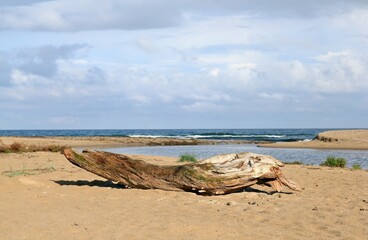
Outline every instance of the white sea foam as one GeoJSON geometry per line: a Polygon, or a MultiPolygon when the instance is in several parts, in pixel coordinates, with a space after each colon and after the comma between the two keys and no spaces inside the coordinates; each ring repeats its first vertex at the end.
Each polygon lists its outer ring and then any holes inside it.
{"type": "Polygon", "coordinates": [[[175,138],[188,139],[193,138],[197,139],[202,138],[246,138],[282,138],[287,136],[285,135],[235,135],[227,134],[221,135],[217,134],[213,135],[197,135],[199,134],[193,135],[185,135],[187,136],[177,135],[173,136],[167,135],[142,135],[137,134],[133,135],[129,135],[129,137],[134,137],[139,138],[137,137],[144,138],[175,138]]]}
{"type": "Polygon", "coordinates": [[[313,140],[311,139],[306,139],[302,140],[298,140],[297,142],[308,142],[313,140]]]}
{"type": "Polygon", "coordinates": [[[282,138],[287,136],[285,135],[189,135],[186,137],[193,138],[282,138]]]}

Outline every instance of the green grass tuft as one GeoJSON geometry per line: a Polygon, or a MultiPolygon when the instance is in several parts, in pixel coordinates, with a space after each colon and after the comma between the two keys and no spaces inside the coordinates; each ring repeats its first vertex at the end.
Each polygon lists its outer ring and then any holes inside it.
{"type": "Polygon", "coordinates": [[[352,168],[355,170],[362,170],[362,168],[360,164],[355,163],[355,164],[352,165],[352,168]]]}
{"type": "Polygon", "coordinates": [[[197,162],[197,160],[195,156],[190,154],[185,154],[181,155],[178,161],[179,162],[197,162]]]}
{"type": "Polygon", "coordinates": [[[337,158],[333,156],[329,156],[325,159],[327,160],[319,165],[323,166],[334,167],[339,167],[344,168],[346,165],[346,159],[342,158],[337,158]]]}

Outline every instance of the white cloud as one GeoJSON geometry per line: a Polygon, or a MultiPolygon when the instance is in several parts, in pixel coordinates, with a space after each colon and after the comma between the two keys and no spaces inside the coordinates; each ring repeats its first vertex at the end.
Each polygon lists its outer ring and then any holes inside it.
{"type": "Polygon", "coordinates": [[[212,112],[221,112],[227,109],[226,108],[226,107],[222,105],[209,102],[194,102],[193,104],[183,105],[181,108],[186,111],[191,112],[199,112],[203,113],[212,112]]]}
{"type": "Polygon", "coordinates": [[[166,1],[129,1],[107,0],[103,1],[83,0],[57,0],[55,1],[46,1],[27,5],[11,6],[7,6],[0,8],[0,28],[5,29],[45,30],[52,31],[74,31],[104,29],[141,29],[163,27],[167,27],[177,25],[178,17],[181,14],[166,1]],[[144,9],[150,9],[149,11],[144,9]]]}
{"type": "Polygon", "coordinates": [[[211,69],[209,72],[209,75],[215,77],[220,75],[221,71],[221,70],[217,68],[213,68],[215,69],[211,69]]]}
{"type": "MultiPolygon", "coordinates": [[[[199,18],[204,15],[237,15],[252,18],[278,18],[282,17],[293,18],[310,18],[335,14],[349,13],[356,8],[364,8],[368,5],[366,1],[352,0],[348,2],[341,0],[309,1],[302,4],[296,1],[280,0],[276,2],[249,0],[231,0],[225,1],[207,0],[199,1],[189,0],[185,1],[145,0],[129,0],[125,1],[113,0],[63,0],[45,1],[3,0],[0,4],[0,28],[5,29],[39,30],[56,31],[75,31],[109,29],[123,29],[127,30],[140,29],[163,28],[177,26],[184,20],[183,16],[195,16],[199,18]]],[[[365,20],[365,15],[355,11],[351,18],[359,20],[365,20]]],[[[220,25],[226,24],[226,20],[220,25]]]]}
{"type": "MultiPolygon", "coordinates": [[[[48,115],[49,122],[55,116],[66,116],[83,115],[84,119],[98,119],[94,116],[112,116],[111,121],[121,119],[121,113],[131,114],[127,121],[138,112],[150,119],[165,122],[168,116],[177,116],[189,110],[197,120],[209,115],[219,115],[219,121],[232,118],[224,113],[234,111],[241,120],[250,112],[255,119],[268,111],[284,111],[286,116],[294,111],[319,112],[321,108],[350,110],[344,102],[338,101],[343,96],[352,103],[356,101],[367,102],[365,96],[368,89],[367,31],[364,22],[368,13],[363,2],[354,1],[360,8],[339,10],[340,6],[351,5],[345,1],[310,1],[303,6],[298,3],[283,0],[273,3],[251,0],[205,1],[118,1],[57,0],[53,1],[13,1],[0,6],[0,28],[3,32],[0,41],[0,99],[3,105],[14,105],[40,106],[40,116],[48,115]]],[[[362,104],[352,104],[353,108],[365,109],[362,104]]],[[[68,118],[63,122],[68,125],[68,118]]]]}
{"type": "Polygon", "coordinates": [[[315,60],[323,62],[327,62],[333,60],[337,58],[344,57],[346,57],[350,54],[346,51],[338,52],[332,52],[330,51],[325,54],[314,57],[315,60]]]}
{"type": "Polygon", "coordinates": [[[11,82],[17,85],[21,85],[27,83],[30,79],[30,77],[26,75],[17,69],[16,69],[12,71],[11,76],[11,82]]]}
{"type": "Polygon", "coordinates": [[[51,89],[47,94],[52,97],[58,97],[62,96],[62,94],[60,90],[56,89],[51,89]]]}
{"type": "Polygon", "coordinates": [[[316,88],[317,91],[334,92],[363,92],[368,90],[368,77],[367,75],[368,61],[364,54],[358,53],[353,53],[346,51],[341,52],[328,52],[327,54],[318,56],[316,59],[322,61],[321,63],[313,65],[313,70],[316,88]]]}
{"type": "Polygon", "coordinates": [[[276,93],[268,93],[262,92],[264,93],[260,93],[259,96],[259,97],[272,100],[283,100],[285,98],[284,94],[276,93]]]}
{"type": "Polygon", "coordinates": [[[159,50],[157,46],[152,39],[145,37],[138,37],[136,41],[139,48],[140,48],[149,53],[153,53],[159,50]]]}
{"type": "Polygon", "coordinates": [[[145,95],[138,94],[134,94],[128,97],[128,99],[132,100],[134,102],[139,105],[145,105],[149,103],[150,99],[145,95]]]}

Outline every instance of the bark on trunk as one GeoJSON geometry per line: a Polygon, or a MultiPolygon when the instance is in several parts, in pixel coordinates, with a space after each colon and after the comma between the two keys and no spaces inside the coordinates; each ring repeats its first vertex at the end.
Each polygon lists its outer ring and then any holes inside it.
{"type": "Polygon", "coordinates": [[[150,189],[158,189],[176,191],[189,191],[201,194],[212,195],[225,194],[239,191],[254,184],[263,184],[268,183],[275,191],[281,191],[283,184],[293,190],[300,191],[300,186],[284,177],[280,169],[284,165],[279,161],[271,156],[252,153],[228,154],[220,155],[201,161],[184,165],[164,166],[155,165],[147,163],[141,160],[135,160],[125,155],[99,151],[85,150],[80,155],[71,149],[65,149],[64,154],[67,159],[74,164],[88,171],[107,179],[124,185],[131,188],[150,189]]]}

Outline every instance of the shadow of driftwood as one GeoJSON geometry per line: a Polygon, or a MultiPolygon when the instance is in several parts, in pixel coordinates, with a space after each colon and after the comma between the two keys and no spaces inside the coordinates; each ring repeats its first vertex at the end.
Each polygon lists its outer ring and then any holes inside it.
{"type": "Polygon", "coordinates": [[[251,187],[247,187],[245,188],[240,192],[248,192],[261,193],[269,195],[272,195],[276,193],[283,194],[288,194],[286,195],[293,194],[292,192],[287,192],[283,191],[279,192],[271,190],[271,191],[262,190],[255,188],[251,187]]]}
{"type": "Polygon", "coordinates": [[[239,192],[251,192],[260,193],[269,194],[267,195],[272,194],[272,190],[271,192],[269,191],[262,190],[250,187],[247,187],[243,189],[239,192]]]}
{"type": "MultiPolygon", "coordinates": [[[[83,186],[98,187],[102,187],[118,189],[126,189],[125,185],[115,183],[111,181],[95,180],[91,181],[85,180],[79,180],[75,181],[71,180],[54,180],[54,182],[62,186],[83,186]]],[[[284,194],[292,194],[291,192],[287,192],[281,191],[282,192],[261,190],[256,188],[251,187],[247,187],[243,189],[236,192],[231,193],[233,194],[236,193],[247,192],[252,193],[250,192],[256,193],[260,193],[264,194],[271,195],[275,193],[284,194]]],[[[196,194],[200,195],[204,194],[200,194],[196,193],[196,194]]],[[[192,191],[187,191],[190,192],[192,191]]]]}
{"type": "Polygon", "coordinates": [[[93,180],[94,181],[80,180],[75,181],[69,180],[55,180],[54,182],[62,186],[87,186],[94,187],[92,186],[101,187],[106,187],[120,189],[125,189],[124,185],[118,184],[111,181],[93,180]]]}

